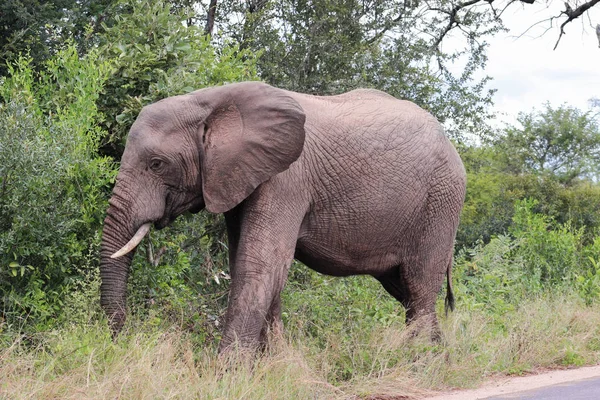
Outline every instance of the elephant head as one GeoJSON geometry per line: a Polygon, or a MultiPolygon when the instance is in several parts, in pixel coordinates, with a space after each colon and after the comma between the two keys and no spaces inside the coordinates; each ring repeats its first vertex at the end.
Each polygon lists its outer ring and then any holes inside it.
{"type": "Polygon", "coordinates": [[[119,333],[125,320],[126,284],[133,251],[153,224],[159,229],[164,227],[185,211],[197,212],[204,208],[216,213],[228,211],[240,203],[254,191],[257,186],[286,169],[299,157],[303,149],[305,116],[300,105],[282,90],[257,82],[248,82],[200,90],[186,95],[171,97],[144,107],[130,131],[104,224],[101,251],[101,304],[107,315],[113,334],[119,333]]]}

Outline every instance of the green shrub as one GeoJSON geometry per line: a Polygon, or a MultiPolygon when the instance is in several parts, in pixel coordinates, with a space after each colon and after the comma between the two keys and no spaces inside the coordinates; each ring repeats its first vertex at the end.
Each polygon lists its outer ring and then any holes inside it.
{"type": "Polygon", "coordinates": [[[558,223],[565,223],[569,220],[574,227],[584,229],[584,242],[588,244],[593,242],[595,237],[600,233],[600,185],[591,181],[581,181],[569,186],[563,186],[558,193],[555,214],[552,215],[558,223]]]}
{"type": "Polygon", "coordinates": [[[538,206],[537,201],[527,199],[516,202],[509,235],[494,236],[487,244],[480,242],[472,249],[462,249],[456,258],[454,273],[457,284],[456,288],[458,300],[469,308],[481,308],[489,310],[491,314],[499,315],[512,310],[521,302],[528,298],[558,291],[579,296],[588,305],[600,299],[600,239],[596,238],[592,243],[588,243],[583,234],[583,228],[574,228],[570,221],[559,223],[549,216],[533,211],[538,206]]]}
{"type": "Polygon", "coordinates": [[[132,312],[139,317],[147,318],[154,325],[176,324],[194,333],[194,339],[203,345],[210,344],[216,345],[220,336],[222,318],[226,309],[229,284],[229,274],[224,222],[222,216],[204,213],[177,219],[168,229],[160,231],[152,231],[148,238],[140,245],[134,257],[128,291],[132,312]]]}
{"type": "Polygon", "coordinates": [[[110,70],[93,52],[80,59],[73,44],[69,44],[45,65],[41,73],[33,72],[28,58],[22,57],[9,68],[9,76],[3,79],[0,94],[3,101],[0,108],[0,290],[2,294],[0,310],[9,326],[21,326],[26,318],[28,323],[39,324],[38,328],[62,315],[63,299],[82,277],[80,271],[96,267],[96,253],[99,240],[98,232],[107,206],[107,193],[115,174],[115,167],[109,159],[96,156],[97,146],[103,134],[96,125],[102,117],[94,106],[110,70]]]}
{"type": "Polygon", "coordinates": [[[596,237],[594,241],[583,249],[584,261],[587,261],[587,268],[579,269],[581,270],[575,273],[575,287],[580,297],[585,301],[586,305],[590,305],[600,299],[600,237],[596,237]]]}
{"type": "Polygon", "coordinates": [[[523,259],[526,267],[525,274],[536,276],[545,284],[559,286],[566,281],[570,281],[574,273],[580,271],[582,258],[582,229],[574,229],[569,220],[564,224],[558,224],[546,215],[533,212],[533,208],[538,202],[533,200],[525,200],[516,202],[515,213],[510,231],[519,243],[515,254],[523,259]]]}
{"type": "Polygon", "coordinates": [[[460,307],[465,307],[470,310],[484,309],[494,314],[501,315],[514,310],[515,305],[522,299],[533,292],[539,292],[539,286],[536,281],[524,273],[525,267],[523,260],[515,256],[515,249],[518,244],[511,237],[502,235],[494,238],[484,246],[481,242],[471,249],[464,249],[456,256],[454,271],[456,297],[460,307]]]}
{"type": "Polygon", "coordinates": [[[320,334],[326,330],[339,332],[341,340],[345,333],[364,331],[366,327],[375,323],[387,326],[395,322],[404,323],[404,310],[400,303],[385,291],[379,282],[368,276],[358,276],[341,278],[322,275],[295,261],[292,267],[287,285],[283,293],[283,319],[290,329],[302,330],[313,336],[317,341],[324,336],[320,334]]]}

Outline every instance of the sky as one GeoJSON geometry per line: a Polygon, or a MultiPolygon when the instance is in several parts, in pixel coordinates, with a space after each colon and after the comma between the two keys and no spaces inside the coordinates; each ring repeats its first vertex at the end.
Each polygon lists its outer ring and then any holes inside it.
{"type": "Polygon", "coordinates": [[[600,22],[600,5],[592,8],[589,16],[573,21],[565,27],[566,34],[562,38],[556,50],[552,50],[560,33],[556,26],[540,37],[549,25],[546,21],[519,38],[532,24],[558,14],[557,10],[564,9],[563,1],[554,1],[549,8],[545,5],[526,5],[513,7],[502,16],[506,26],[510,31],[506,33],[499,33],[489,39],[488,60],[484,73],[495,79],[487,86],[497,89],[494,99],[494,110],[500,113],[499,122],[514,123],[518,112],[531,112],[534,107],[540,111],[547,100],[554,108],[564,103],[585,110],[590,110],[588,100],[593,97],[600,98],[600,49],[594,26],[600,22]]]}

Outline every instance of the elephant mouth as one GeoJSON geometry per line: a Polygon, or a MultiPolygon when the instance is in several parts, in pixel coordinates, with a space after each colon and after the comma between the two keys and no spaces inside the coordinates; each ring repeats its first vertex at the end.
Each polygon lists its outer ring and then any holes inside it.
{"type": "Polygon", "coordinates": [[[159,220],[154,222],[154,226],[157,230],[161,230],[169,225],[175,220],[176,216],[165,216],[160,219],[159,220]]]}
{"type": "Polygon", "coordinates": [[[203,199],[201,196],[199,199],[197,198],[192,199],[176,207],[168,207],[169,211],[168,211],[158,220],[154,222],[154,227],[159,230],[160,230],[168,226],[179,216],[186,212],[197,213],[205,208],[205,204],[203,199]]]}
{"type": "Polygon", "coordinates": [[[205,208],[205,204],[203,198],[202,200],[195,203],[189,208],[189,212],[193,214],[195,214],[201,211],[205,208]]]}

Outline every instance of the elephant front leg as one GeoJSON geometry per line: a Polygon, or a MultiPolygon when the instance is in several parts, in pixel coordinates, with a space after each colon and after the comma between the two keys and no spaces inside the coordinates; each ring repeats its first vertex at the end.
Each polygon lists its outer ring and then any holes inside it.
{"type": "Polygon", "coordinates": [[[283,335],[283,323],[281,313],[281,298],[280,293],[275,296],[267,314],[266,323],[263,327],[260,336],[260,345],[264,346],[267,344],[269,336],[272,336],[276,338],[281,338],[283,335]]]}
{"type": "Polygon", "coordinates": [[[269,331],[282,332],[280,294],[283,289],[293,257],[298,229],[280,228],[273,221],[261,223],[248,223],[242,221],[235,257],[235,265],[231,265],[231,283],[228,308],[226,314],[224,328],[219,350],[221,352],[237,347],[253,350],[265,345],[269,331]]]}
{"type": "Polygon", "coordinates": [[[275,266],[267,262],[260,265],[250,266],[241,262],[241,258],[238,254],[238,262],[235,268],[235,275],[232,279],[228,308],[226,314],[224,329],[219,351],[225,351],[230,348],[238,346],[242,348],[255,349],[265,345],[267,340],[267,334],[271,329],[282,330],[281,320],[280,295],[285,283],[291,260],[280,261],[279,265],[275,266]]]}

